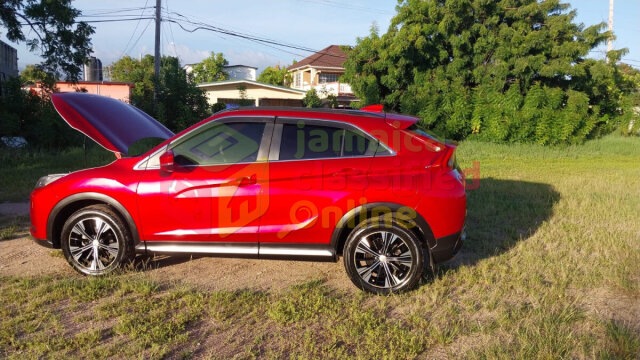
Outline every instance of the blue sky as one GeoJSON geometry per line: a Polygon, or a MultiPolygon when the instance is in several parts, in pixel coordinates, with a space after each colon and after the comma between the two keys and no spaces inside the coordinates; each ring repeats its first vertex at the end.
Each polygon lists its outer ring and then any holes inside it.
{"type": "MultiPolygon", "coordinates": [[[[366,36],[372,23],[376,22],[383,33],[386,29],[395,12],[396,1],[390,0],[261,0],[210,1],[202,0],[162,0],[175,19],[178,13],[192,20],[208,23],[219,27],[319,50],[331,44],[354,45],[357,37],[366,36]]],[[[175,24],[163,23],[162,40],[162,54],[178,56],[183,64],[200,61],[212,51],[223,52],[230,63],[257,66],[260,70],[266,66],[277,64],[287,65],[294,59],[299,60],[310,53],[298,50],[282,51],[247,40],[200,30],[193,33],[185,32],[175,24]]],[[[123,53],[135,57],[153,52],[154,24],[149,20],[92,24],[97,28],[92,41],[95,55],[106,65],[118,59],[123,53]]],[[[614,48],[626,47],[631,51],[625,57],[631,65],[640,66],[640,0],[616,0],[614,16],[616,39],[614,48]]],[[[576,21],[589,25],[607,21],[609,0],[573,0],[568,2],[578,13],[576,21]]],[[[144,7],[146,0],[112,0],[108,1],[86,0],[76,0],[73,5],[88,15],[115,9],[144,7]]],[[[19,68],[39,61],[37,54],[29,53],[24,44],[11,44],[18,48],[19,68]]],[[[131,15],[141,15],[141,9],[125,13],[131,15]]],[[[602,53],[594,52],[592,56],[598,58],[604,57],[602,53]]],[[[148,0],[147,6],[155,5],[155,0],[148,0]]],[[[145,14],[150,15],[154,9],[148,9],[145,14]]],[[[2,41],[8,41],[1,35],[2,41]]],[[[600,50],[607,50],[605,45],[600,50]]]]}

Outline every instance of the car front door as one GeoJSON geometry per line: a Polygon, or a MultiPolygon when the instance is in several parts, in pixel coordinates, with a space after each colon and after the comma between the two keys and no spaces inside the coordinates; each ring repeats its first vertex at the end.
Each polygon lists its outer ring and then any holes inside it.
{"type": "MultiPolygon", "coordinates": [[[[267,156],[273,125],[273,117],[227,117],[204,125],[172,142],[166,150],[174,152],[174,170],[168,173],[159,168],[159,162],[152,156],[143,174],[138,189],[143,238],[147,243],[148,249],[151,242],[184,242],[206,242],[229,246],[226,252],[224,247],[218,246],[214,252],[235,253],[240,250],[248,255],[257,254],[259,220],[264,206],[262,188],[264,180],[268,178],[267,156]],[[233,247],[240,242],[245,247],[233,247]]],[[[200,252],[210,252],[203,248],[200,252]]]]}

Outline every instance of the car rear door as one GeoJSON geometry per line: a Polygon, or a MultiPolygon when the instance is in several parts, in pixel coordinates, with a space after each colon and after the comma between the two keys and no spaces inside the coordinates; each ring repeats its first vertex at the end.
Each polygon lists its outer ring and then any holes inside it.
{"type": "Polygon", "coordinates": [[[260,224],[260,257],[297,256],[320,257],[330,255],[330,238],[336,224],[347,211],[365,202],[362,198],[369,169],[378,144],[376,140],[368,136],[356,127],[344,122],[316,119],[277,117],[269,157],[269,183],[265,185],[263,191],[269,195],[269,202],[260,224]]]}

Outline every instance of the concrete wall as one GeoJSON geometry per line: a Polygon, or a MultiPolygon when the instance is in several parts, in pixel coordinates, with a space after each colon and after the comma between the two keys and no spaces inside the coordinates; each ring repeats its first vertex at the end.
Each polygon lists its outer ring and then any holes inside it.
{"type": "MultiPolygon", "coordinates": [[[[115,83],[110,83],[106,82],[102,83],[88,83],[80,82],[74,85],[69,82],[58,82],[56,85],[56,92],[84,92],[108,97],[120,100],[127,103],[130,103],[131,88],[129,84],[115,83]]],[[[42,90],[38,85],[28,88],[32,91],[36,92],[37,94],[41,94],[42,90]]]]}

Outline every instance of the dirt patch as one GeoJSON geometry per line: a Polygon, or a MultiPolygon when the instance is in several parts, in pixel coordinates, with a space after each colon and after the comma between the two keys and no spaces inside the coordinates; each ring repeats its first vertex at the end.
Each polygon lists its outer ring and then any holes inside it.
{"type": "MultiPolygon", "coordinates": [[[[332,288],[350,291],[356,291],[347,276],[341,261],[336,263],[242,259],[205,257],[175,256],[158,256],[147,260],[137,259],[138,264],[144,263],[145,269],[134,271],[160,282],[182,282],[211,290],[238,290],[247,289],[260,291],[285,289],[292,285],[308,281],[322,279],[332,288]]],[[[58,251],[42,247],[26,236],[10,240],[0,241],[0,276],[26,276],[57,275],[82,277],[72,269],[58,251]]]]}
{"type": "Polygon", "coordinates": [[[611,320],[625,324],[640,334],[640,298],[631,294],[627,294],[623,292],[614,290],[610,288],[599,288],[586,291],[580,296],[581,302],[585,309],[604,321],[611,320]]]}

